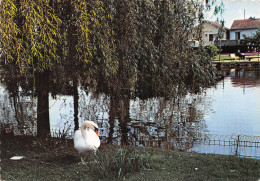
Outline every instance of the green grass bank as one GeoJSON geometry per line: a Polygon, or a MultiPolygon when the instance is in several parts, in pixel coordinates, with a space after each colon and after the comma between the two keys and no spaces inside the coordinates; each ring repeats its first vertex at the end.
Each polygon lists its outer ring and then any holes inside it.
{"type": "Polygon", "coordinates": [[[78,153],[74,150],[72,140],[50,140],[42,142],[32,137],[14,137],[10,138],[3,138],[1,141],[1,180],[80,180],[157,180],[210,180],[247,180],[258,181],[260,178],[260,160],[255,159],[239,158],[234,156],[216,155],[208,154],[188,153],[165,150],[154,148],[147,148],[128,146],[120,146],[103,144],[96,155],[92,154],[85,157],[87,164],[85,165],[77,164],[81,161],[78,153]],[[14,156],[25,156],[20,160],[10,160],[14,156]]]}

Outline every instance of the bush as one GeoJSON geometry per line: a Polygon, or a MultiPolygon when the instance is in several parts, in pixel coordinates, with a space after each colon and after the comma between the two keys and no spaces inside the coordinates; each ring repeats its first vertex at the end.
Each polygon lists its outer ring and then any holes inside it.
{"type": "Polygon", "coordinates": [[[220,51],[216,46],[212,45],[208,45],[204,47],[204,50],[208,53],[210,57],[215,57],[218,53],[220,51]]]}

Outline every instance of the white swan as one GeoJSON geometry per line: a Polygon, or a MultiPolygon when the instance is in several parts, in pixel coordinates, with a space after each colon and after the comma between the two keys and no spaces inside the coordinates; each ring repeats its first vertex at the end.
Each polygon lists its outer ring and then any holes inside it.
{"type": "MultiPolygon", "coordinates": [[[[100,144],[100,142],[98,130],[98,125],[92,121],[84,121],[81,126],[81,129],[74,132],[74,148],[80,153],[85,153],[89,151],[94,151],[94,152],[99,148],[100,144]]],[[[83,163],[84,161],[81,157],[81,162],[83,163]]]]}

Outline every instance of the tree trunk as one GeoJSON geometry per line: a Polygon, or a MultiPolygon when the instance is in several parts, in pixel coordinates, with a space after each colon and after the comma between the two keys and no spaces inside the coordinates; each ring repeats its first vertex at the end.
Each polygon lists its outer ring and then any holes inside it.
{"type": "Polygon", "coordinates": [[[38,98],[37,107],[37,136],[41,138],[45,138],[49,136],[50,136],[50,129],[49,110],[49,99],[48,95],[49,91],[49,72],[47,71],[43,71],[45,72],[40,72],[36,74],[36,89],[38,98]]]}
{"type": "Polygon", "coordinates": [[[79,129],[79,125],[78,112],[79,102],[78,104],[79,98],[78,91],[77,87],[78,89],[78,82],[76,78],[73,81],[73,89],[74,105],[74,125],[75,123],[74,131],[78,130],[79,129]]]}
{"type": "Polygon", "coordinates": [[[128,135],[129,130],[128,126],[128,122],[130,121],[130,111],[129,113],[130,105],[130,100],[126,95],[123,100],[119,100],[119,110],[118,114],[119,124],[121,131],[121,144],[126,145],[128,145],[128,140],[129,142],[128,135]]]}
{"type": "Polygon", "coordinates": [[[113,140],[114,129],[115,123],[116,114],[117,110],[115,98],[116,97],[112,96],[110,98],[110,103],[109,118],[109,124],[110,126],[109,130],[109,134],[108,138],[107,143],[110,143],[111,144],[113,140]]]}

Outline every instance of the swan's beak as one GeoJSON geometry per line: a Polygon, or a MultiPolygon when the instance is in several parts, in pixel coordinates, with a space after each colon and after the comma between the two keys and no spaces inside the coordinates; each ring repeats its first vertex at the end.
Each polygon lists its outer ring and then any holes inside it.
{"type": "Polygon", "coordinates": [[[98,137],[99,137],[99,134],[97,128],[95,131],[98,137]]]}

